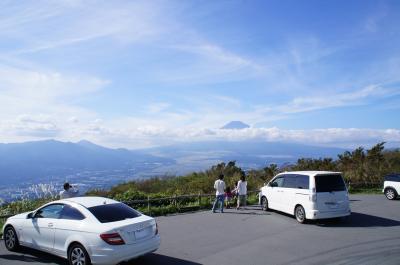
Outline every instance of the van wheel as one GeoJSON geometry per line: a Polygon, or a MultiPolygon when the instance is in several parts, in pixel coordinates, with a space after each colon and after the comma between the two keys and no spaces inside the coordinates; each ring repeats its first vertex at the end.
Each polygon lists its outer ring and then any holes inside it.
{"type": "Polygon", "coordinates": [[[81,245],[77,243],[75,243],[69,248],[68,253],[68,257],[69,265],[91,265],[91,262],[88,254],[85,248],[81,245]]]}
{"type": "Polygon", "coordinates": [[[385,195],[387,199],[392,200],[396,199],[397,195],[397,193],[394,189],[390,188],[387,188],[385,191],[385,195]]]}
{"type": "Polygon", "coordinates": [[[298,222],[302,224],[305,223],[306,219],[305,211],[303,207],[300,205],[295,208],[295,217],[298,222]]]}
{"type": "Polygon", "coordinates": [[[269,209],[268,205],[268,201],[266,197],[262,197],[261,200],[261,206],[263,211],[268,211],[269,209]]]}
{"type": "Polygon", "coordinates": [[[4,234],[4,242],[7,249],[7,250],[11,251],[15,251],[20,247],[17,235],[15,229],[11,226],[9,226],[5,229],[4,234]]]}

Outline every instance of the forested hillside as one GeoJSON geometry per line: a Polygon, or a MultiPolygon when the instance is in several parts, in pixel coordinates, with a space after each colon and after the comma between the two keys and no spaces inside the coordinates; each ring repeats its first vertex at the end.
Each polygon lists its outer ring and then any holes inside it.
{"type": "Polygon", "coordinates": [[[167,178],[157,177],[146,180],[129,182],[118,185],[112,188],[108,191],[92,191],[88,194],[97,194],[112,197],[123,200],[139,199],[148,198],[146,196],[157,197],[186,194],[213,193],[213,183],[219,174],[224,174],[227,186],[233,187],[235,182],[244,174],[247,178],[249,190],[254,190],[259,188],[276,174],[283,171],[304,170],[321,170],[338,171],[343,172],[346,182],[359,187],[368,187],[381,185],[384,175],[389,173],[400,172],[400,150],[384,150],[384,143],[382,142],[366,150],[360,147],[352,151],[347,151],[339,155],[337,159],[327,158],[321,158],[317,159],[305,158],[298,159],[297,163],[279,167],[274,163],[262,169],[252,170],[245,172],[233,161],[226,163],[220,163],[207,170],[200,172],[195,172],[184,176],[170,177],[167,178]]]}

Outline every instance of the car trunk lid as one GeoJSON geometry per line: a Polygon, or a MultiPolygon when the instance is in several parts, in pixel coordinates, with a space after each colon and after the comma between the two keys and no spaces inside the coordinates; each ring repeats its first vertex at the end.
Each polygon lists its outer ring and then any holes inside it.
{"type": "Polygon", "coordinates": [[[321,174],[315,176],[316,196],[317,209],[321,211],[337,211],[344,210],[348,205],[348,193],[343,179],[341,174],[321,174]]]}
{"type": "Polygon", "coordinates": [[[155,235],[156,228],[156,224],[154,219],[150,217],[142,215],[142,216],[132,219],[128,219],[120,221],[108,223],[103,224],[108,231],[107,233],[118,233],[122,238],[126,244],[134,244],[152,237],[155,235]]]}

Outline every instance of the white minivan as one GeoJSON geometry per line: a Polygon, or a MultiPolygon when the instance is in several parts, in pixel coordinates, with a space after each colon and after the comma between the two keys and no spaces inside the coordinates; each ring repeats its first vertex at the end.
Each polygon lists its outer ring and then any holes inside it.
{"type": "Polygon", "coordinates": [[[263,210],[271,209],[287,213],[295,216],[298,222],[303,223],[308,219],[322,219],[344,217],[351,214],[349,203],[348,191],[342,176],[341,172],[317,171],[298,171],[294,172],[287,172],[281,173],[276,176],[265,186],[261,188],[259,199],[263,210]]]}

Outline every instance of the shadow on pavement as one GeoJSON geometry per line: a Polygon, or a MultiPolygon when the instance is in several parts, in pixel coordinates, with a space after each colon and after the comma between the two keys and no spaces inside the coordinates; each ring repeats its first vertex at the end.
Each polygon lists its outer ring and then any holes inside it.
{"type": "Polygon", "coordinates": [[[270,215],[270,213],[260,212],[253,212],[238,210],[234,210],[236,211],[224,211],[223,215],[224,214],[228,214],[243,215],[270,215]]]}
{"type": "MultiPolygon", "coordinates": [[[[235,207],[227,208],[225,208],[223,214],[233,214],[238,215],[236,214],[243,215],[270,215],[270,213],[266,213],[268,212],[262,210],[260,206],[256,205],[249,205],[244,207],[243,206],[238,210],[237,211],[235,207]]],[[[220,212],[215,212],[218,213],[220,212]]]]}
{"type": "Polygon", "coordinates": [[[150,253],[152,254],[149,254],[127,262],[120,263],[120,265],[171,265],[201,265],[200,263],[184,260],[177,258],[167,256],[155,253],[150,253]]]}
{"type": "Polygon", "coordinates": [[[389,227],[400,226],[400,221],[395,220],[382,217],[375,216],[361,213],[353,212],[350,216],[342,220],[338,219],[331,219],[315,221],[319,226],[336,227],[389,227]]]}
{"type": "MultiPolygon", "coordinates": [[[[28,248],[22,247],[16,252],[8,252],[8,254],[0,255],[0,265],[6,265],[8,261],[21,262],[21,264],[37,263],[38,264],[49,264],[66,265],[68,264],[67,260],[61,258],[44,252],[28,248]]],[[[166,265],[202,265],[199,263],[193,262],[163,255],[154,253],[149,254],[127,262],[120,263],[120,265],[155,265],[159,264],[166,265]]]]}
{"type": "Polygon", "coordinates": [[[0,265],[1,263],[2,265],[1,260],[15,261],[18,261],[26,263],[38,263],[47,264],[47,263],[63,265],[67,265],[68,263],[66,260],[50,254],[29,248],[21,247],[18,251],[14,252],[7,252],[10,254],[0,255],[0,265]]]}

